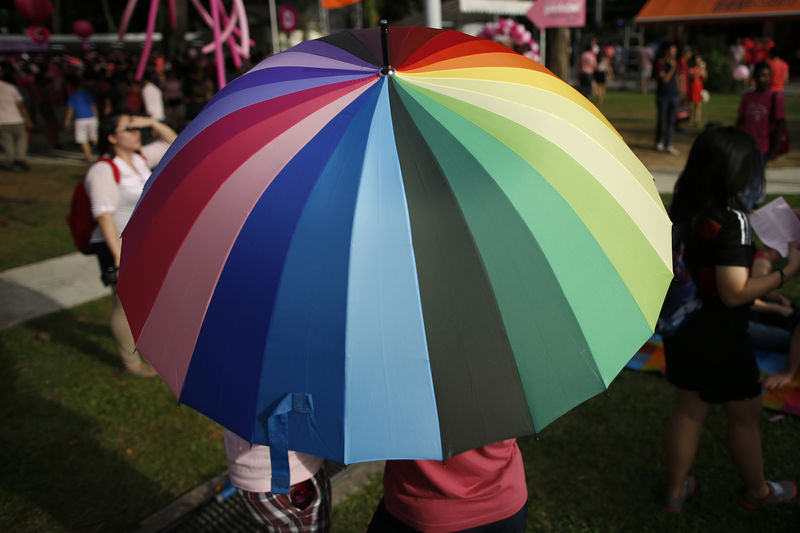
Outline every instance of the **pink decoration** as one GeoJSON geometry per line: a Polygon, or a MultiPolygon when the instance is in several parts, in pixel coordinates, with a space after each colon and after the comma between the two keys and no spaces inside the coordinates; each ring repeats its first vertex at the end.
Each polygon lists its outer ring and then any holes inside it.
{"type": "MultiPolygon", "coordinates": [[[[232,0],[231,11],[227,13],[222,0],[210,0],[211,14],[201,5],[200,0],[192,0],[193,5],[207,25],[211,26],[215,40],[202,48],[203,53],[209,53],[214,50],[217,64],[219,88],[225,87],[224,72],[224,58],[222,53],[223,41],[228,43],[234,64],[238,69],[242,64],[240,56],[250,59],[250,46],[256,44],[250,39],[246,13],[243,0],[232,0]],[[237,44],[233,35],[240,38],[241,42],[237,44]],[[225,27],[220,31],[220,24],[225,27]]],[[[151,0],[146,33],[146,37],[136,74],[136,79],[141,80],[149,57],[158,9],[159,0],[151,0]]],[[[133,12],[138,0],[128,0],[120,24],[118,38],[119,42],[123,41],[133,12]]],[[[176,23],[175,5],[174,0],[168,0],[170,26],[175,29],[176,23]]]]}
{"type": "Polygon", "coordinates": [[[50,37],[50,30],[46,27],[40,24],[35,24],[27,27],[27,32],[31,40],[37,43],[43,43],[48,41],[50,37]]]}
{"type": "Polygon", "coordinates": [[[222,44],[219,26],[219,3],[213,0],[211,1],[211,10],[213,25],[212,25],[215,47],[215,57],[218,85],[221,88],[226,85],[223,54],[222,49],[222,44]]]}
{"type": "Polygon", "coordinates": [[[43,22],[50,17],[53,8],[51,0],[15,0],[14,4],[18,12],[25,18],[33,22],[43,22]]]}
{"type": "Polygon", "coordinates": [[[750,73],[749,68],[745,65],[742,64],[735,67],[733,71],[733,76],[735,80],[742,81],[749,79],[750,73]]]}
{"type": "Polygon", "coordinates": [[[502,41],[506,39],[510,39],[514,45],[521,47],[529,47],[522,55],[540,62],[538,43],[533,38],[531,32],[526,29],[524,25],[508,18],[502,18],[495,22],[488,22],[478,35],[478,37],[491,40],[502,41]]]}
{"type": "Polygon", "coordinates": [[[158,6],[159,0],[151,0],[151,3],[148,18],[145,42],[138,66],[135,78],[137,81],[142,79],[152,45],[152,36],[155,28],[155,24],[158,11],[158,6]]]}
{"type": "Polygon", "coordinates": [[[74,22],[72,27],[73,33],[82,39],[88,39],[94,32],[92,24],[87,20],[83,19],[79,19],[74,22]]]}

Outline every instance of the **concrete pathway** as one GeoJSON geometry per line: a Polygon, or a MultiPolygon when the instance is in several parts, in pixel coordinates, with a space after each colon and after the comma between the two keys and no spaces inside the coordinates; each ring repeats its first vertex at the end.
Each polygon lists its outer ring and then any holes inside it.
{"type": "MultiPolygon", "coordinates": [[[[800,168],[796,167],[767,169],[766,175],[767,181],[767,194],[800,194],[800,168]]],[[[650,169],[655,181],[658,191],[662,193],[672,193],[680,171],[680,169],[650,169]]]]}
{"type": "Polygon", "coordinates": [[[110,294],[110,289],[101,284],[97,257],[76,252],[71,254],[0,272],[0,329],[8,327],[36,317],[75,306],[110,294]]]}

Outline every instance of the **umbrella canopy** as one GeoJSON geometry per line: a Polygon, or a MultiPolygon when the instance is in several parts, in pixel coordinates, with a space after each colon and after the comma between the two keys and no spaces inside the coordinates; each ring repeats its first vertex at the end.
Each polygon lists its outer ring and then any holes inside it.
{"type": "Polygon", "coordinates": [[[652,332],[671,274],[670,223],[650,175],[595,106],[542,66],[499,45],[457,32],[417,27],[389,28],[387,48],[382,48],[380,29],[347,31],[303,44],[268,58],[221,90],[176,140],[152,176],[125,232],[118,292],[139,348],[179,399],[252,442],[282,446],[348,463],[391,458],[441,459],[504,438],[534,433],[585,399],[605,389],[652,332]]]}

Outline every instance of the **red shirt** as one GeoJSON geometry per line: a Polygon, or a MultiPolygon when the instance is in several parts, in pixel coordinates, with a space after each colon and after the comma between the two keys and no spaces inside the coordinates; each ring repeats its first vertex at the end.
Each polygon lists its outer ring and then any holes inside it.
{"type": "Polygon", "coordinates": [[[784,96],[771,90],[760,92],[753,90],[743,94],[737,113],[744,118],[742,129],[751,135],[756,141],[762,154],[769,153],[769,138],[775,121],[786,118],[784,96]],[[774,110],[773,108],[773,95],[774,93],[774,110]]]}
{"type": "Polygon", "coordinates": [[[788,63],[777,57],[770,60],[772,75],[771,88],[775,91],[782,92],[786,81],[788,80],[789,74],[789,68],[788,63]]]}
{"type": "Polygon", "coordinates": [[[384,473],[384,503],[389,513],[413,528],[431,533],[441,533],[477,527],[510,517],[521,509],[527,500],[527,488],[522,458],[515,439],[509,439],[462,453],[443,462],[439,461],[387,461],[384,473]]]}

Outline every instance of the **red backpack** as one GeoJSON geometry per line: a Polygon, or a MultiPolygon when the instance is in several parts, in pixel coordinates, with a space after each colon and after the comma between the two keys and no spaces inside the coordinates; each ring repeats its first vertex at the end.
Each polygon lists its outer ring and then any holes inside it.
{"type": "MultiPolygon", "coordinates": [[[[90,240],[95,228],[97,227],[97,223],[92,214],[90,201],[86,190],[84,177],[75,187],[73,191],[70,210],[66,218],[67,223],[70,229],[74,243],[77,249],[86,254],[92,254],[90,240]]],[[[98,161],[106,162],[111,166],[116,183],[119,184],[120,180],[119,170],[112,160],[103,156],[98,161]]]]}

